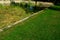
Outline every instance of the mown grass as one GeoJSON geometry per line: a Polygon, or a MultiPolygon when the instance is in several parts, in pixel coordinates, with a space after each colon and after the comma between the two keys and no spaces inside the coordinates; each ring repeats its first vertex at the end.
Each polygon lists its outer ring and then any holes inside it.
{"type": "Polygon", "coordinates": [[[32,17],[24,22],[18,24],[11,28],[7,30],[5,30],[5,31],[0,33],[0,40],[60,40],[60,12],[55,10],[47,9],[43,12],[42,13],[41,15],[40,13],[33,17],[32,17]]]}
{"type": "Polygon", "coordinates": [[[25,10],[18,6],[8,6],[0,5],[0,28],[4,27],[10,24],[12,24],[17,21],[24,18],[25,17],[29,16],[30,14],[25,12],[25,10]]]}

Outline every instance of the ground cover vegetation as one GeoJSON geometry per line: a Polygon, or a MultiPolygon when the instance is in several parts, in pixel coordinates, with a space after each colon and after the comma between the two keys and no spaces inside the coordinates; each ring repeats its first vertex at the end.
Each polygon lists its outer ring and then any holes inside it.
{"type": "Polygon", "coordinates": [[[18,6],[10,5],[11,6],[0,5],[0,28],[3,27],[8,26],[6,25],[12,24],[17,21],[26,17],[30,15],[28,12],[28,15],[25,11],[25,10],[18,6]]]}
{"type": "Polygon", "coordinates": [[[49,9],[45,9],[44,11],[40,13],[33,17],[32,17],[24,22],[18,24],[11,28],[0,33],[0,40],[60,40],[60,11],[49,9]],[[7,34],[7,35],[6,36],[6,34],[7,34]]]}

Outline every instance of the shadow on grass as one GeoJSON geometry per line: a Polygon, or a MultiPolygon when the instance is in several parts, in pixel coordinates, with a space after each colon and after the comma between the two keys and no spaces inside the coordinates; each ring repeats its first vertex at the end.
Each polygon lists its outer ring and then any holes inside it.
{"type": "Polygon", "coordinates": [[[49,7],[49,9],[56,10],[56,11],[60,11],[60,6],[54,5],[56,6],[49,7]]]}

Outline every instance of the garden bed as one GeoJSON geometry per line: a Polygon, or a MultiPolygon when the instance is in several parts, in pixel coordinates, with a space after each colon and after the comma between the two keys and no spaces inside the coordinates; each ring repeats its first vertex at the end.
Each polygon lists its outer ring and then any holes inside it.
{"type": "Polygon", "coordinates": [[[8,6],[2,5],[0,5],[0,22],[1,20],[0,24],[0,28],[2,28],[9,25],[14,23],[15,22],[28,16],[32,14],[42,10],[46,8],[45,7],[41,7],[30,4],[25,3],[21,4],[22,3],[18,4],[20,3],[10,3],[12,4],[8,6]]]}
{"type": "Polygon", "coordinates": [[[30,15],[29,12],[27,15],[25,11],[25,10],[18,6],[10,6],[0,5],[0,28],[4,27],[10,24],[12,24],[17,21],[26,17],[30,15]]]}
{"type": "Polygon", "coordinates": [[[46,8],[47,7],[40,7],[36,5],[34,5],[30,3],[31,4],[27,3],[20,3],[20,7],[21,7],[28,13],[35,13],[42,10],[46,8]]]}

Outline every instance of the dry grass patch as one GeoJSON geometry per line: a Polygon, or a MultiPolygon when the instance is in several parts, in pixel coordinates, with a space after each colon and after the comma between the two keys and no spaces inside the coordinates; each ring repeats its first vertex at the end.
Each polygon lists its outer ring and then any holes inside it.
{"type": "Polygon", "coordinates": [[[10,24],[12,24],[17,21],[24,18],[25,17],[26,17],[30,15],[29,13],[27,14],[24,9],[21,8],[17,6],[0,6],[0,28],[4,27],[10,24]]]}

